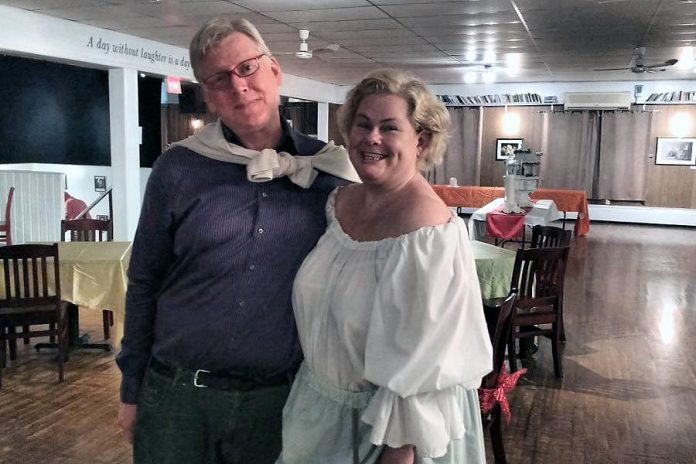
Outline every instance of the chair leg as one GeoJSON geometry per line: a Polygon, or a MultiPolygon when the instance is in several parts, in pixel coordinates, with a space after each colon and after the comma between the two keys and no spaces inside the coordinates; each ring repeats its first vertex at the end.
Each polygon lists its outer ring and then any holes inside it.
{"type": "Polygon", "coordinates": [[[58,360],[58,373],[59,383],[64,382],[64,364],[66,360],[69,347],[68,346],[68,339],[69,337],[67,329],[67,318],[65,314],[61,314],[57,327],[58,327],[57,334],[58,360]]]}
{"type": "Polygon", "coordinates": [[[510,334],[508,340],[508,349],[507,347],[508,355],[508,360],[510,372],[516,372],[517,368],[516,358],[515,351],[515,327],[513,326],[510,331],[510,334]]]}
{"type": "MultiPolygon", "coordinates": [[[[50,343],[54,343],[56,342],[55,338],[57,338],[53,335],[50,335],[49,337],[49,341],[50,343]]],[[[49,326],[49,330],[54,331],[55,329],[55,325],[54,323],[50,323],[49,326]]]]}
{"type": "Polygon", "coordinates": [[[501,421],[502,414],[499,403],[497,404],[492,413],[492,422],[489,429],[495,464],[507,464],[502,433],[502,419],[501,421]]]}
{"type": "Polygon", "coordinates": [[[30,335],[29,337],[30,330],[30,326],[28,325],[24,325],[22,326],[23,334],[23,343],[26,345],[30,343],[30,335]]]}
{"type": "Polygon", "coordinates": [[[110,337],[110,322],[111,320],[110,315],[111,311],[109,310],[104,309],[102,314],[103,318],[103,327],[104,339],[109,341],[110,337]]]}
{"type": "Polygon", "coordinates": [[[559,347],[560,343],[560,329],[558,325],[555,325],[553,333],[551,338],[552,348],[552,352],[554,367],[555,376],[559,379],[563,377],[562,364],[561,356],[559,347]]]}
{"type": "Polygon", "coordinates": [[[0,325],[0,370],[6,367],[7,345],[7,341],[5,337],[5,330],[6,330],[4,326],[0,325]]]}
{"type": "Polygon", "coordinates": [[[16,330],[15,326],[7,326],[8,339],[7,343],[9,348],[10,360],[17,360],[17,343],[15,338],[8,336],[11,334],[16,334],[16,330]]]}

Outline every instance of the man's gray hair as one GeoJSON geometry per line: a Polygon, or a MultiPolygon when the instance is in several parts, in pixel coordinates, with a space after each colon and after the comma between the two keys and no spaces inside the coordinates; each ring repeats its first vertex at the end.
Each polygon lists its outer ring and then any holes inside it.
{"type": "Polygon", "coordinates": [[[249,21],[243,18],[217,17],[204,24],[197,32],[192,39],[189,48],[191,63],[195,77],[200,82],[203,76],[199,74],[200,65],[207,53],[232,33],[237,32],[244,34],[256,43],[258,52],[272,57],[270,50],[256,27],[249,21]]]}

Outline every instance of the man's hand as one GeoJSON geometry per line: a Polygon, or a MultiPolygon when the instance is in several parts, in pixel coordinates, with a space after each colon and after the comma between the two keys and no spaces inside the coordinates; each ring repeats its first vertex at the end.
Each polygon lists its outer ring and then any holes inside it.
{"type": "Polygon", "coordinates": [[[119,405],[118,415],[116,423],[123,431],[126,439],[132,446],[134,437],[134,430],[136,419],[137,409],[137,405],[133,404],[121,403],[119,405]]]}
{"type": "Polygon", "coordinates": [[[387,446],[384,447],[379,460],[379,464],[414,464],[414,447],[411,445],[406,445],[399,448],[391,448],[387,446]]]}

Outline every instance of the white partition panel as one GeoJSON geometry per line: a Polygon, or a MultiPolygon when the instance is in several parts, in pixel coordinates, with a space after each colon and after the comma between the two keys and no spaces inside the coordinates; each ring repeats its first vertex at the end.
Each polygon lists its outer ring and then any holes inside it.
{"type": "Polygon", "coordinates": [[[64,207],[63,194],[65,183],[65,177],[64,173],[27,171],[0,170],[0,203],[3,216],[9,187],[15,186],[11,217],[13,244],[21,244],[29,242],[60,241],[60,222],[64,215],[64,207]]]}

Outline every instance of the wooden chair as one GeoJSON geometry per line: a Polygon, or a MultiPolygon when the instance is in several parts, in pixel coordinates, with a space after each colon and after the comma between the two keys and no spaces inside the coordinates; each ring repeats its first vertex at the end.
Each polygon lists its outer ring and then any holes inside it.
{"type": "Polygon", "coordinates": [[[551,340],[555,375],[559,378],[563,376],[559,346],[563,315],[562,311],[563,287],[569,252],[569,247],[549,247],[541,248],[518,249],[513,270],[511,288],[517,288],[519,292],[515,311],[513,312],[511,333],[508,339],[508,355],[511,372],[515,372],[517,368],[514,340],[543,335],[551,340]]]}
{"type": "MultiPolygon", "coordinates": [[[[572,234],[572,230],[567,230],[553,226],[549,226],[535,225],[532,230],[531,248],[554,247],[561,247],[570,246],[572,234]]],[[[565,332],[562,319],[561,321],[560,334],[561,343],[566,341],[565,332]]]]}
{"type": "MultiPolygon", "coordinates": [[[[504,370],[504,361],[507,342],[512,325],[512,317],[517,296],[517,289],[512,289],[507,297],[493,306],[489,306],[484,301],[484,311],[493,349],[493,371],[483,378],[480,389],[481,394],[484,390],[492,390],[498,387],[501,374],[504,370]]],[[[482,421],[484,429],[489,431],[495,463],[500,464],[506,464],[506,459],[502,431],[502,414],[501,405],[497,402],[490,411],[484,412],[482,407],[482,421]]]]}
{"type": "MultiPolygon", "coordinates": [[[[96,242],[109,241],[113,241],[113,229],[111,220],[83,219],[78,219],[74,220],[61,220],[61,240],[64,241],[67,233],[70,237],[70,241],[91,241],[96,242]]],[[[105,340],[110,339],[110,329],[114,324],[114,318],[113,311],[104,308],[102,315],[103,315],[103,331],[105,340]]]]}
{"type": "Polygon", "coordinates": [[[531,248],[554,247],[561,247],[570,246],[572,231],[553,226],[549,226],[535,225],[532,229],[532,237],[530,246],[531,248]]]}
{"type": "Polygon", "coordinates": [[[0,247],[0,262],[4,279],[4,295],[0,300],[0,386],[2,369],[6,364],[6,345],[10,347],[10,359],[16,359],[16,340],[27,335],[31,337],[44,336],[57,337],[59,382],[64,381],[64,364],[68,356],[68,337],[67,302],[61,301],[58,249],[57,244],[50,245],[19,245],[0,247]],[[29,332],[20,334],[15,333],[15,326],[29,327],[29,332]],[[47,330],[31,330],[31,326],[49,324],[47,330]]]}
{"type": "Polygon", "coordinates": [[[4,220],[0,221],[0,244],[8,245],[12,245],[11,211],[13,198],[15,187],[10,187],[6,204],[4,220]]]}
{"type": "Polygon", "coordinates": [[[75,220],[61,220],[61,240],[65,241],[66,232],[68,233],[71,241],[90,241],[95,242],[112,241],[113,237],[112,220],[84,219],[77,219],[75,220]]]}

